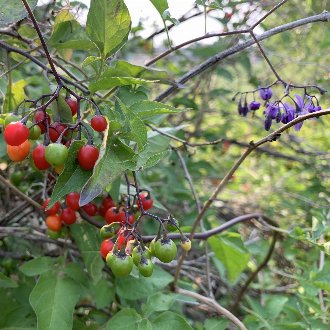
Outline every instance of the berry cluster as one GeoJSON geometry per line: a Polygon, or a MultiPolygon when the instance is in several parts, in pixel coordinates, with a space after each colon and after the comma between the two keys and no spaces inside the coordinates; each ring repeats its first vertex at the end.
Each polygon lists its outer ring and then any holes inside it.
{"type": "MultiPolygon", "coordinates": [[[[255,93],[258,92],[260,97],[264,104],[265,109],[264,111],[265,119],[264,124],[265,130],[269,131],[274,120],[277,123],[281,122],[285,125],[298,117],[303,115],[321,110],[317,97],[313,95],[309,95],[304,88],[305,92],[303,96],[296,94],[295,99],[290,96],[288,89],[286,89],[284,96],[277,100],[271,101],[273,94],[271,87],[260,87],[256,90],[242,93],[240,93],[240,98],[238,104],[238,113],[242,116],[246,117],[250,111],[254,117],[254,115],[256,110],[260,109],[262,103],[255,100],[255,93]],[[253,100],[248,104],[248,94],[253,94],[253,100]],[[285,99],[289,99],[289,103],[284,101],[285,99]]],[[[295,130],[298,131],[302,128],[303,122],[295,124],[295,130]]]]}
{"type": "MultiPolygon", "coordinates": [[[[134,264],[138,269],[140,274],[145,277],[150,277],[153,272],[153,267],[152,256],[158,258],[161,262],[168,263],[175,259],[177,252],[177,247],[173,240],[169,239],[166,234],[161,237],[159,235],[151,241],[149,247],[148,247],[140,240],[132,236],[129,231],[122,226],[117,229],[115,225],[120,223],[113,223],[109,225],[101,228],[101,235],[104,239],[101,245],[100,251],[102,256],[105,260],[115,276],[126,276],[130,274],[134,264]],[[115,235],[117,235],[117,239],[115,241],[111,238],[115,235]]],[[[181,246],[183,250],[188,251],[191,249],[191,241],[186,237],[182,235],[181,242],[181,246]]]]}
{"type": "MultiPolygon", "coordinates": [[[[100,248],[101,255],[106,261],[115,276],[124,276],[130,274],[135,263],[142,276],[152,276],[153,268],[152,255],[162,262],[170,262],[176,257],[177,251],[176,244],[168,237],[167,229],[174,228],[180,232],[182,248],[187,251],[191,249],[191,242],[181,231],[176,220],[170,215],[164,219],[148,212],[153,206],[153,201],[148,191],[139,189],[135,172],[133,172],[134,184],[129,182],[126,172],[127,194],[122,196],[121,200],[116,204],[109,195],[104,197],[99,205],[93,201],[80,207],[80,192],[70,192],[62,202],[58,201],[50,205],[51,198],[44,199],[43,208],[46,217],[45,221],[49,236],[56,238],[60,235],[63,226],[72,225],[77,221],[77,212],[85,219],[95,224],[95,220],[87,218],[97,216],[107,223],[99,230],[103,241],[100,248]],[[147,248],[140,230],[140,225],[142,217],[146,217],[156,220],[159,224],[159,230],[157,235],[147,248]],[[135,194],[130,193],[130,186],[135,188],[135,194]]],[[[43,96],[36,101],[26,100],[22,103],[31,102],[33,106],[29,113],[20,117],[17,114],[20,104],[14,114],[10,114],[5,118],[4,133],[9,158],[16,162],[22,161],[28,157],[32,145],[31,157],[36,168],[41,171],[53,168],[58,175],[62,172],[69,153],[69,149],[73,141],[81,140],[82,128],[87,133],[87,143],[79,148],[77,155],[77,165],[88,172],[93,169],[99,157],[99,149],[93,145],[93,141],[88,124],[97,132],[102,132],[106,130],[108,125],[106,118],[102,115],[94,101],[77,95],[65,86],[60,86],[53,94],[43,96]],[[92,117],[89,123],[82,119],[80,105],[81,99],[89,102],[94,106],[96,114],[92,117]],[[71,96],[65,99],[59,94],[60,88],[65,88],[71,96]],[[58,110],[51,112],[46,108],[52,103],[57,104],[58,110]],[[42,143],[32,142],[40,139],[44,138],[42,143]],[[43,104],[44,98],[50,98],[47,102],[43,104]],[[62,116],[58,115],[62,112],[62,116]]]]}
{"type": "MultiPolygon", "coordinates": [[[[19,162],[27,158],[30,152],[31,146],[31,141],[38,140],[41,135],[44,135],[44,143],[36,145],[31,154],[35,167],[39,170],[45,170],[52,166],[59,174],[62,170],[69,153],[68,149],[72,141],[80,138],[80,130],[82,126],[88,131],[85,124],[79,118],[75,124],[64,123],[57,121],[52,122],[50,114],[49,115],[45,107],[41,110],[31,111],[30,114],[21,119],[17,114],[10,114],[6,117],[4,125],[4,137],[7,144],[7,152],[10,159],[15,162],[19,162]],[[33,117],[32,121],[28,118],[33,117]]],[[[89,140],[87,144],[81,147],[78,153],[78,164],[85,170],[92,170],[99,156],[99,151],[97,147],[93,145],[92,139],[89,135],[89,140]]],[[[103,132],[107,127],[107,122],[104,116],[97,114],[91,120],[91,127],[98,132],[103,132]]],[[[72,117],[76,116],[79,106],[76,99],[70,97],[65,100],[70,109],[72,117]]]]}

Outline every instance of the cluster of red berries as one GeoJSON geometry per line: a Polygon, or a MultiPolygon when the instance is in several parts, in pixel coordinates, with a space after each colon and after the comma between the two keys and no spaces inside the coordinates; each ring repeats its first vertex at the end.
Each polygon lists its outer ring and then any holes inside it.
{"type": "MultiPolygon", "coordinates": [[[[177,251],[176,244],[167,237],[166,230],[162,221],[170,221],[165,219],[162,220],[146,211],[153,207],[153,200],[148,192],[137,193],[131,205],[131,196],[124,196],[120,202],[116,204],[109,195],[104,198],[99,206],[93,202],[81,207],[79,206],[80,194],[76,192],[69,193],[62,204],[58,201],[48,209],[51,198],[46,199],[42,205],[46,216],[45,222],[47,226],[49,235],[55,238],[60,234],[63,225],[73,225],[77,219],[77,211],[81,211],[92,217],[97,215],[103,217],[107,224],[101,228],[100,233],[103,240],[100,248],[100,252],[115,276],[126,276],[132,271],[134,263],[138,268],[140,274],[147,277],[152,275],[153,269],[152,255],[163,262],[170,262],[176,257],[177,251]],[[150,243],[149,247],[145,246],[137,229],[136,213],[140,211],[139,219],[144,216],[150,216],[160,221],[163,232],[158,234],[157,238],[150,243]]],[[[80,148],[77,155],[78,165],[85,170],[92,170],[99,157],[99,149],[92,144],[92,139],[79,115],[79,102],[70,97],[65,100],[71,110],[72,117],[78,113],[76,124],[57,122],[51,123],[51,118],[46,109],[33,111],[27,116],[20,120],[18,116],[13,114],[6,117],[4,136],[7,146],[7,151],[10,159],[16,162],[22,161],[29,156],[31,144],[29,140],[36,140],[44,133],[44,144],[39,144],[32,150],[32,157],[35,167],[40,170],[45,170],[53,166],[57,173],[61,173],[69,153],[69,147],[74,139],[80,139],[81,127],[85,128],[88,136],[88,143],[80,148]],[[33,121],[28,121],[29,116],[34,114],[33,121]],[[75,134],[79,128],[79,134],[75,134]]],[[[107,120],[99,112],[90,121],[91,127],[98,132],[103,132],[107,127],[107,120]]],[[[187,251],[191,249],[191,241],[181,233],[181,247],[187,251]]]]}
{"type": "MultiPolygon", "coordinates": [[[[68,149],[72,141],[72,133],[77,130],[77,125],[69,125],[64,123],[58,122],[51,123],[51,116],[44,110],[39,110],[34,113],[33,122],[28,121],[25,124],[24,120],[20,121],[18,115],[10,115],[5,118],[5,125],[4,137],[7,144],[7,151],[9,158],[13,161],[18,162],[27,158],[30,152],[31,145],[29,140],[37,140],[41,134],[47,134],[48,138],[44,140],[53,142],[47,145],[41,144],[36,146],[32,152],[32,156],[35,167],[40,170],[45,170],[52,166],[55,168],[56,172],[61,172],[68,155],[68,149]]],[[[78,153],[78,162],[81,167],[86,170],[92,170],[99,156],[99,149],[91,144],[88,144],[81,147],[78,153]]],[[[91,122],[91,127],[98,132],[103,132],[107,127],[107,122],[104,116],[99,114],[92,117],[91,122]]],[[[78,104],[76,100],[72,98],[67,98],[66,101],[71,110],[72,116],[76,115],[78,108],[78,104]]]]}

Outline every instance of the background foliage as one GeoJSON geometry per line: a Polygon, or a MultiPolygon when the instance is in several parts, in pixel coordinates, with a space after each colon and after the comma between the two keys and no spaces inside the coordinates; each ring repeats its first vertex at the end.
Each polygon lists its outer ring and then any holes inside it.
{"type": "MultiPolygon", "coordinates": [[[[113,149],[120,141],[109,135],[105,154],[94,173],[81,173],[69,164],[54,189],[53,201],[65,195],[70,189],[84,186],[81,199],[87,203],[101,191],[108,190],[116,200],[124,187],[119,176],[126,170],[144,169],[139,174],[140,185],[150,190],[159,213],[169,212],[178,219],[183,230],[188,233],[198,213],[176,149],[180,151],[201,201],[205,202],[219,182],[238,158],[246,144],[265,135],[261,112],[255,117],[242,118],[237,115],[237,104],[231,100],[235,92],[249,90],[272,83],[275,79],[257,48],[253,47],[228,58],[185,84],[163,104],[152,101],[159,93],[192,68],[211,56],[249,37],[244,35],[212,39],[212,43],[195,43],[158,61],[150,68],[140,68],[141,58],[152,58],[162,51],[154,47],[152,39],[140,38],[144,23],[131,27],[129,12],[122,0],[92,1],[84,28],[76,19],[86,7],[78,1],[70,1],[70,11],[65,0],[34,9],[54,58],[62,67],[60,74],[67,76],[66,69],[85,84],[101,103],[102,112],[110,118],[114,129],[119,125],[124,128],[121,137],[137,143],[137,151],[125,146],[117,151],[113,149]],[[147,128],[145,123],[154,125],[191,143],[223,139],[219,144],[197,147],[184,146],[147,128]],[[102,171],[102,167],[111,168],[111,173],[102,171]]],[[[42,214],[3,185],[0,185],[0,297],[0,329],[36,329],[85,329],[225,329],[232,327],[226,319],[195,299],[171,291],[176,263],[158,264],[152,278],[140,278],[137,272],[125,278],[114,278],[99,255],[100,240],[97,228],[82,220],[63,233],[59,240],[46,237],[42,214]]],[[[206,230],[217,227],[235,216],[257,212],[274,220],[281,229],[271,260],[251,284],[234,312],[249,329],[328,329],[330,321],[328,309],[330,285],[329,238],[330,215],[329,204],[329,118],[325,116],[305,123],[299,133],[292,131],[253,153],[233,176],[229,184],[207,212],[203,221],[206,230]]],[[[211,289],[213,298],[228,309],[248,277],[263,260],[271,243],[271,232],[267,226],[249,222],[234,227],[205,241],[193,240],[193,247],[181,270],[179,287],[208,296],[211,289]],[[212,263],[208,275],[205,270],[205,245],[212,263]]],[[[302,84],[314,83],[329,88],[329,54],[330,35],[327,24],[319,22],[287,31],[263,41],[262,45],[281,76],[287,81],[302,84]]],[[[54,89],[54,81],[37,66],[18,53],[12,52],[8,61],[5,49],[0,48],[1,92],[2,114],[9,112],[26,97],[35,98],[54,89]]],[[[211,9],[207,19],[217,19],[220,31],[244,28],[272,7],[276,1],[197,1],[196,13],[211,9]],[[229,19],[224,13],[234,13],[229,19]]],[[[29,197],[40,202],[45,182],[52,183],[55,179],[34,170],[29,159],[18,165],[8,161],[2,135],[0,135],[0,161],[1,175],[7,178],[29,197]],[[17,171],[22,172],[22,178],[15,182],[17,171]]],[[[16,24],[16,35],[6,33],[9,23],[25,17],[22,7],[0,1],[2,12],[0,18],[1,41],[24,51],[37,46],[39,42],[30,21],[26,18],[16,24]]],[[[258,33],[301,18],[321,13],[326,7],[326,1],[295,1],[287,2],[258,27],[258,33]]],[[[166,1],[152,1],[166,24],[178,23],[167,8],[166,1]]],[[[150,218],[144,222],[144,234],[156,234],[156,224],[150,218]]],[[[320,97],[322,107],[327,108],[328,95],[320,97]]],[[[32,54],[43,62],[45,57],[35,49],[32,54]]],[[[283,90],[276,86],[274,93],[281,97],[283,90]]],[[[164,49],[168,48],[168,40],[164,34],[164,49]]],[[[86,104],[86,116],[90,115],[90,107],[86,104]]]]}

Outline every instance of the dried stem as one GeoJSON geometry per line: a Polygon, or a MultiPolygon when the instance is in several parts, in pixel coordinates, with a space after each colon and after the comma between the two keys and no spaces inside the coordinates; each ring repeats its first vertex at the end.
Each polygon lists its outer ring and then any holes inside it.
{"type": "Polygon", "coordinates": [[[245,326],[238,318],[225,308],[220,305],[213,299],[206,297],[203,296],[197,293],[186,290],[185,289],[177,288],[176,291],[178,293],[196,299],[212,308],[212,309],[221,315],[225,316],[228,319],[240,329],[243,330],[248,330],[245,326]]]}
{"type": "Polygon", "coordinates": [[[55,79],[58,85],[61,85],[61,79],[57,72],[53,61],[50,55],[46,44],[37,22],[29,5],[27,1],[28,0],[22,0],[23,3],[31,19],[35,29],[37,33],[44,50],[55,79]]]}
{"type": "Polygon", "coordinates": [[[13,191],[19,196],[33,206],[38,209],[42,209],[42,206],[38,203],[36,202],[28,196],[26,195],[17,188],[9,181],[4,177],[1,174],[0,176],[0,182],[2,182],[2,183],[13,191]]]}

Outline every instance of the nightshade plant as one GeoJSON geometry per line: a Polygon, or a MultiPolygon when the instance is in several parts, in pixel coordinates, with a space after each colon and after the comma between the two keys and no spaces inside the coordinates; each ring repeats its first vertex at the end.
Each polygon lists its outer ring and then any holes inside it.
{"type": "MultiPolygon", "coordinates": [[[[320,14],[298,17],[294,5],[286,0],[275,2],[271,8],[259,1],[217,1],[197,0],[193,9],[178,19],[172,17],[166,0],[149,0],[165,26],[145,39],[139,35],[144,23],[132,28],[130,13],[123,0],[92,0],[89,8],[78,1],[52,1],[39,8],[36,0],[14,0],[3,3],[0,15],[0,51],[1,79],[0,156],[0,203],[6,201],[0,209],[0,296],[0,328],[63,329],[110,329],[125,327],[135,329],[226,329],[235,326],[240,329],[329,328],[330,320],[327,314],[330,264],[324,257],[329,250],[329,219],[326,183],[329,166],[325,149],[329,146],[321,117],[330,114],[330,110],[321,108],[326,102],[325,78],[320,74],[304,76],[287,65],[297,79],[295,83],[284,79],[262,43],[266,39],[292,36],[296,28],[325,25],[330,17],[321,5],[312,3],[320,14]],[[171,30],[197,17],[204,17],[204,35],[176,45],[171,41],[171,30]],[[318,144],[319,150],[310,148],[302,134],[311,125],[318,125],[323,142],[318,144]],[[166,33],[166,49],[160,53],[153,48],[152,39],[166,33]],[[221,32],[208,33],[207,20],[216,17],[221,32]],[[238,90],[238,85],[242,89],[233,98],[241,119],[234,115],[229,95],[238,90]],[[219,38],[215,45],[195,46],[200,40],[219,38]],[[286,145],[278,150],[266,147],[268,143],[278,140],[286,145]],[[143,66],[136,63],[141,52],[150,58],[143,66]],[[274,20],[277,26],[266,31],[266,20],[274,20]],[[87,13],[86,27],[77,21],[87,13]],[[302,220],[302,209],[306,211],[306,226],[302,220]],[[269,85],[270,72],[277,80],[269,85]],[[282,25],[278,25],[279,17],[286,17],[282,25]],[[288,9],[290,16],[277,13],[288,9]],[[242,54],[239,59],[229,58],[238,53],[242,54]],[[262,124],[269,133],[262,135],[262,124]],[[291,206],[292,199],[302,199],[291,206]],[[316,78],[315,84],[304,82],[316,78]]],[[[326,44],[309,37],[322,53],[326,44]]],[[[276,52],[288,41],[274,42],[276,52]]]]}

